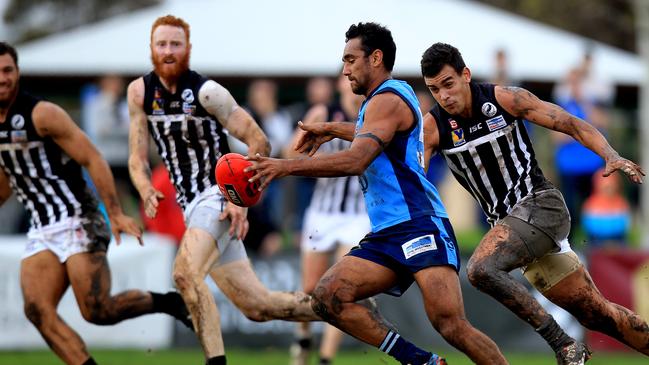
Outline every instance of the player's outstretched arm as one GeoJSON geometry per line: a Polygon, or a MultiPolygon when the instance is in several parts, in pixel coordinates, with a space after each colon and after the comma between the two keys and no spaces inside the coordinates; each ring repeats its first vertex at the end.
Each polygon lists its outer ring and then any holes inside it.
{"type": "Polygon", "coordinates": [[[111,227],[117,243],[120,244],[120,232],[125,232],[135,236],[140,240],[142,232],[135,221],[123,214],[116,192],[113,176],[108,164],[103,158],[85,134],[62,108],[50,102],[39,102],[34,109],[32,117],[38,134],[43,137],[48,136],[72,159],[86,168],[104,204],[111,223],[111,227]]]}
{"type": "Polygon", "coordinates": [[[273,179],[289,175],[319,177],[330,177],[360,175],[371,163],[388,145],[397,131],[405,130],[412,125],[413,115],[408,106],[397,96],[391,93],[386,93],[375,96],[368,106],[365,115],[365,122],[353,140],[352,144],[348,150],[319,156],[309,159],[292,159],[288,160],[265,158],[258,156],[250,156],[249,160],[254,163],[244,171],[255,171],[255,175],[249,180],[254,181],[261,180],[260,190],[264,189],[273,179]]]}
{"type": "Polygon", "coordinates": [[[11,196],[12,192],[12,190],[9,183],[9,180],[4,171],[0,170],[0,206],[3,205],[6,200],[11,196]]]}
{"type": "Polygon", "coordinates": [[[129,154],[128,165],[130,177],[142,200],[145,213],[148,217],[153,218],[156,216],[159,203],[164,197],[162,193],[156,190],[151,183],[151,171],[148,159],[149,139],[147,120],[143,107],[145,89],[143,78],[138,78],[129,84],[127,91],[127,99],[130,119],[129,134],[129,154]]]}
{"type": "Polygon", "coordinates": [[[645,174],[642,168],[634,162],[622,157],[610,145],[605,138],[595,127],[583,120],[569,113],[559,106],[542,100],[527,90],[516,87],[504,87],[496,86],[495,90],[497,101],[506,111],[515,116],[526,119],[541,126],[570,135],[577,141],[603,158],[606,163],[604,177],[617,170],[623,171],[633,183],[642,183],[645,174]]]}
{"type": "Polygon", "coordinates": [[[269,155],[271,150],[270,143],[262,130],[249,113],[239,106],[231,95],[228,90],[213,80],[209,80],[203,84],[199,91],[199,102],[210,114],[214,115],[223,126],[231,135],[245,143],[248,147],[248,155],[254,155],[258,153],[265,156],[269,155]]]}

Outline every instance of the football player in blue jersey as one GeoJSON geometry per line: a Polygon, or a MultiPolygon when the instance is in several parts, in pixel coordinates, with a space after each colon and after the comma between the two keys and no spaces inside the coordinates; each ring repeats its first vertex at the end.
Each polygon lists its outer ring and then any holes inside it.
{"type": "Polygon", "coordinates": [[[404,364],[446,364],[441,357],[416,347],[379,319],[376,314],[355,302],[380,293],[387,293],[399,296],[415,281],[421,290],[427,315],[433,326],[452,345],[463,352],[477,364],[507,364],[505,359],[494,342],[471,325],[465,316],[458,274],[460,265],[456,239],[436,189],[425,177],[423,155],[423,122],[417,99],[411,87],[403,81],[392,79],[391,75],[396,53],[396,46],[388,29],[375,23],[359,23],[351,26],[347,32],[343,58],[343,74],[348,78],[355,93],[367,97],[361,107],[356,125],[343,122],[326,122],[301,125],[305,132],[296,149],[313,153],[318,145],[336,137],[352,141],[349,149],[329,154],[321,154],[305,159],[274,159],[257,156],[248,156],[253,165],[247,170],[256,172],[251,181],[260,180],[262,190],[272,179],[290,175],[325,177],[359,175],[372,230],[359,244],[323,275],[314,292],[314,309],[322,318],[353,336],[384,351],[404,364]]]}

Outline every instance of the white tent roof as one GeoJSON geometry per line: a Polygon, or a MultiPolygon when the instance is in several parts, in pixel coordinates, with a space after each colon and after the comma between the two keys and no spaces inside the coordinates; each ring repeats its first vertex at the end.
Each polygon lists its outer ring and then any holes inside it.
{"type": "MultiPolygon", "coordinates": [[[[339,0],[317,1],[291,0],[168,0],[160,5],[52,36],[19,47],[22,74],[28,75],[95,75],[111,72],[126,74],[146,73],[151,68],[148,49],[150,26],[158,16],[169,14],[180,16],[190,23],[193,48],[191,67],[202,73],[214,75],[254,75],[301,76],[336,73],[340,67],[345,33],[350,24],[362,21],[374,21],[385,25],[392,30],[397,47],[396,76],[418,76],[421,53],[433,43],[440,41],[450,43],[458,47],[475,75],[486,77],[493,71],[494,52],[499,47],[508,52],[511,77],[517,79],[540,80],[557,80],[579,61],[589,40],[503,11],[468,0],[339,0]]],[[[594,41],[595,71],[599,76],[617,83],[636,84],[643,79],[645,71],[639,56],[594,41]]]]}

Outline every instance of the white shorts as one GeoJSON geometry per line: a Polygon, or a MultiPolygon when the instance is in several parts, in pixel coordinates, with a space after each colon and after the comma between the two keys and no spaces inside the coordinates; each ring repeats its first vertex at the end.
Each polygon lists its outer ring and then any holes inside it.
{"type": "Polygon", "coordinates": [[[358,244],[363,237],[371,232],[371,226],[367,214],[335,214],[318,212],[308,209],[305,213],[301,244],[301,250],[304,252],[327,252],[335,249],[337,245],[353,246],[358,244]]]}
{"type": "Polygon", "coordinates": [[[240,260],[247,260],[248,258],[244,245],[242,241],[229,235],[230,221],[220,221],[219,217],[227,204],[227,201],[220,192],[217,186],[212,186],[196,197],[187,206],[184,213],[186,226],[188,228],[199,228],[209,233],[215,240],[220,253],[219,258],[214,266],[219,266],[228,263],[240,260]]]}
{"type": "Polygon", "coordinates": [[[27,234],[28,242],[23,255],[22,259],[29,257],[46,250],[53,252],[62,264],[71,256],[75,254],[86,252],[106,251],[110,240],[110,235],[104,218],[101,213],[97,212],[85,218],[77,217],[64,218],[63,220],[40,228],[31,228],[27,234]]]}

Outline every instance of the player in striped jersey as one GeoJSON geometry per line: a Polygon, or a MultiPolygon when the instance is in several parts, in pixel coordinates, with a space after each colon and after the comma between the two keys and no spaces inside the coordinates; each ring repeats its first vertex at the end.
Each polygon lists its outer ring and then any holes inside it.
{"type": "MultiPolygon", "coordinates": [[[[312,293],[318,281],[330,266],[332,259],[336,261],[346,254],[366,234],[371,230],[360,185],[357,178],[352,176],[344,176],[335,178],[318,178],[311,201],[305,213],[301,240],[302,276],[303,290],[307,293],[312,293]]],[[[337,89],[339,93],[339,100],[329,105],[322,104],[314,105],[305,115],[303,123],[334,122],[354,122],[364,97],[353,93],[348,79],[341,74],[337,81],[337,89]]],[[[337,351],[343,336],[341,331],[330,325],[326,325],[322,337],[319,353],[320,365],[330,364],[337,351]]],[[[298,334],[298,341],[291,347],[292,365],[306,365],[311,343],[310,322],[299,323],[298,334]]],[[[338,152],[349,148],[351,142],[341,139],[335,139],[321,147],[321,152],[326,153],[338,152]]],[[[296,142],[303,132],[299,129],[294,138],[296,142]]],[[[288,156],[299,157],[298,153],[287,151],[288,156]]]]}
{"type": "Polygon", "coordinates": [[[458,273],[460,265],[456,239],[437,190],[425,177],[424,162],[423,120],[415,93],[405,81],[392,79],[391,74],[396,54],[396,46],[388,29],[376,23],[357,23],[348,28],[343,56],[343,73],[349,80],[354,93],[365,96],[356,124],[325,122],[300,125],[307,131],[298,144],[297,151],[311,150],[310,155],[321,143],[339,137],[353,142],[347,150],[307,158],[284,160],[249,155],[254,164],[246,170],[257,172],[251,180],[260,180],[262,190],[272,179],[290,175],[319,177],[358,176],[363,192],[372,230],[358,245],[326,272],[314,290],[314,308],[322,318],[353,336],[386,352],[403,364],[422,365],[446,364],[444,358],[418,348],[391,329],[372,312],[358,305],[357,301],[384,292],[398,297],[415,281],[421,290],[424,304],[430,322],[446,341],[464,353],[477,364],[494,365],[508,363],[494,342],[470,324],[465,317],[458,273]]]}
{"type": "Polygon", "coordinates": [[[57,306],[68,287],[72,287],[82,316],[89,322],[101,325],[108,325],[145,314],[159,312],[171,314],[191,325],[187,320],[187,312],[181,297],[175,292],[163,294],[131,290],[111,295],[111,277],[106,255],[111,233],[94,196],[88,188],[82,175],[82,167],[87,169],[106,208],[112,232],[119,245],[121,232],[136,236],[141,244],[141,230],[133,219],[124,215],[118,201],[113,179],[109,166],[89,140],[64,110],[57,105],[31,96],[19,88],[19,70],[16,50],[10,45],[0,41],[0,206],[14,191],[30,215],[31,222],[26,249],[21,262],[20,278],[26,316],[34,325],[52,350],[67,364],[95,364],[79,335],[57,315],[57,306]]]}
{"type": "Polygon", "coordinates": [[[265,135],[249,114],[240,107],[225,88],[189,69],[190,46],[190,26],[182,19],[169,15],[158,18],[152,25],[150,43],[154,71],[135,80],[128,86],[127,97],[131,121],[129,168],[132,180],[140,195],[147,215],[154,218],[162,194],[153,188],[148,160],[148,146],[149,134],[153,139],[177,191],[177,200],[184,212],[187,230],[183,236],[175,262],[173,275],[175,283],[189,309],[208,365],[224,365],[226,360],[218,312],[214,299],[204,279],[209,274],[223,293],[249,318],[255,321],[278,319],[306,321],[320,319],[311,308],[310,297],[303,293],[270,292],[257,278],[248,259],[242,240],[248,231],[247,210],[227,202],[221,194],[215,181],[214,170],[218,158],[229,151],[225,135],[225,130],[248,146],[250,153],[269,154],[270,146],[265,135]]]}
{"type": "Polygon", "coordinates": [[[474,286],[492,296],[537,330],[556,353],[558,364],[583,364],[590,356],[586,347],[568,336],[525,288],[507,273],[521,267],[528,281],[553,302],[571,313],[587,328],[605,333],[649,356],[649,327],[645,321],[629,310],[606,300],[596,288],[587,271],[571,248],[567,240],[570,224],[570,217],[560,192],[545,178],[536,161],[533,147],[523,124],[524,119],[543,127],[568,134],[603,158],[606,163],[605,177],[620,169],[635,183],[642,183],[643,170],[633,162],[621,157],[595,128],[555,105],[541,100],[525,89],[474,83],[458,49],[450,45],[437,42],[424,53],[421,63],[424,80],[438,104],[425,117],[426,139],[426,161],[435,150],[442,153],[456,179],[478,200],[492,227],[482,240],[467,265],[468,276],[474,286]]]}

